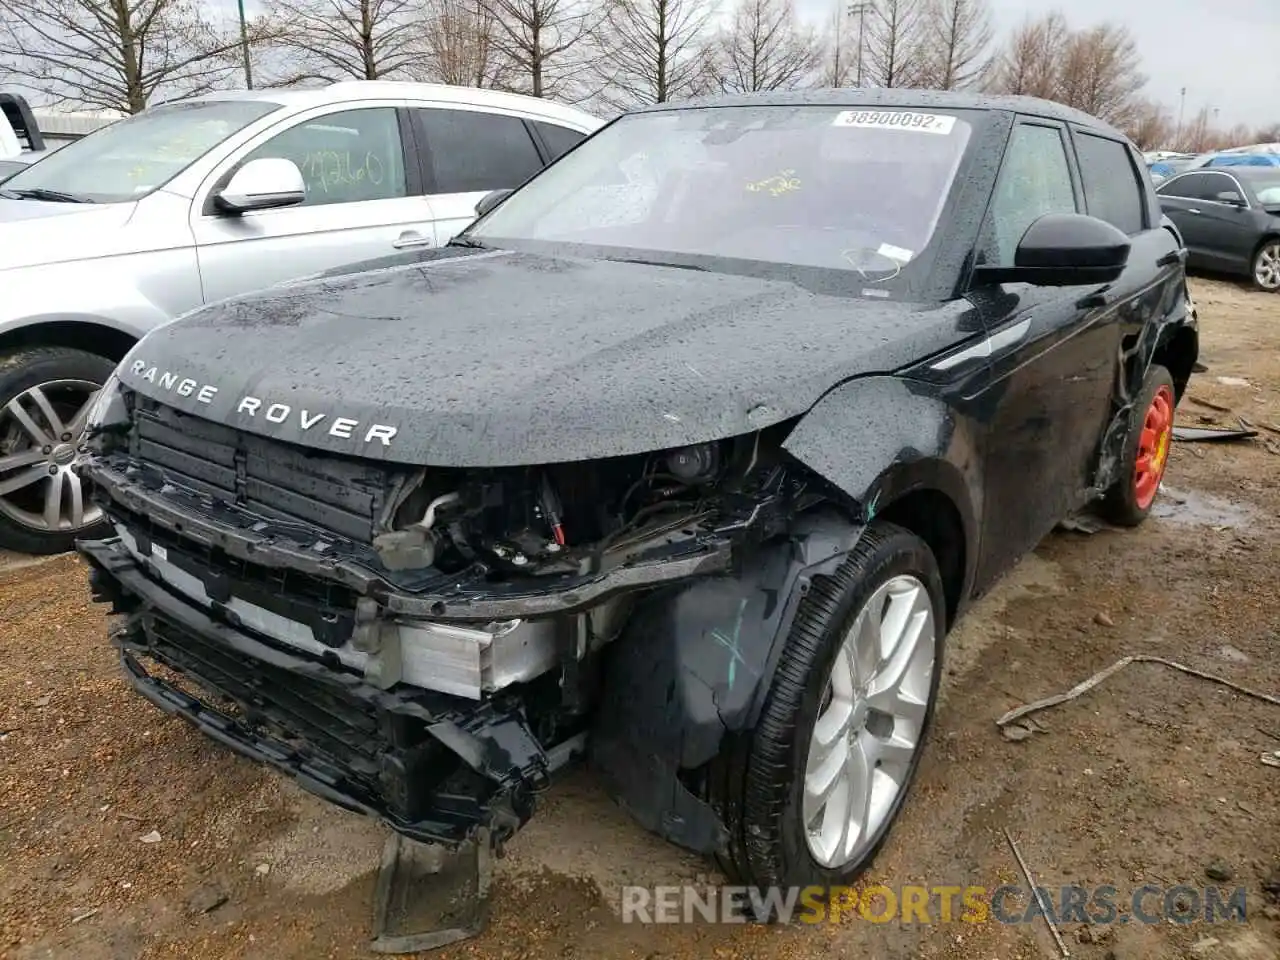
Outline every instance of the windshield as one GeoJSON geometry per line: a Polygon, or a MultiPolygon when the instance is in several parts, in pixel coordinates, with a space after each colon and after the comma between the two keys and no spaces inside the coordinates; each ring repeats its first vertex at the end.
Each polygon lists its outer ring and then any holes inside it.
{"type": "Polygon", "coordinates": [[[106,203],[134,200],[164,185],[211,149],[251,123],[279,108],[278,104],[259,101],[226,101],[176,103],[157,107],[101,129],[54,152],[33,166],[5,180],[0,192],[9,197],[106,203]]]}
{"type": "Polygon", "coordinates": [[[620,119],[537,176],[468,232],[467,238],[509,245],[525,240],[603,247],[605,257],[613,248],[855,271],[883,282],[897,276],[930,242],[972,130],[960,111],[941,113],[844,109],[824,106],[753,106],[691,109],[637,114],[620,119]]]}
{"type": "Polygon", "coordinates": [[[1271,207],[1280,205],[1280,168],[1274,177],[1256,177],[1251,181],[1260,205],[1271,207]]]}

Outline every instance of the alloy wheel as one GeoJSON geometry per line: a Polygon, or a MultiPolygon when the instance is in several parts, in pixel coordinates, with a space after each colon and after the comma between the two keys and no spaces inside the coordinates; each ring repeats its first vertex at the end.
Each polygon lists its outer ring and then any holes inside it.
{"type": "Polygon", "coordinates": [[[1280,241],[1272,241],[1263,247],[1259,252],[1255,261],[1254,270],[1254,279],[1258,286],[1267,291],[1280,291],[1280,241]]]}
{"type": "Polygon", "coordinates": [[[912,575],[894,576],[878,588],[859,611],[836,656],[808,750],[803,789],[802,813],[810,855],[822,866],[835,869],[861,858],[884,829],[910,776],[914,756],[920,748],[929,703],[937,637],[932,601],[924,584],[912,575]]]}
{"type": "Polygon", "coordinates": [[[0,513],[31,530],[51,533],[75,531],[90,526],[102,518],[100,509],[87,501],[84,483],[73,468],[83,450],[87,418],[99,385],[85,380],[63,379],[38,384],[14,396],[0,411],[0,513]]]}

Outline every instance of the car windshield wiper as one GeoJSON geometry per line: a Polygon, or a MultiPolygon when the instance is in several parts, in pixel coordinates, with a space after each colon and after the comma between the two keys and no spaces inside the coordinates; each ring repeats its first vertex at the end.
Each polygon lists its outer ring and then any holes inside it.
{"type": "Polygon", "coordinates": [[[32,188],[18,189],[9,188],[0,191],[6,197],[22,199],[32,199],[53,202],[78,203],[94,203],[90,199],[70,193],[42,188],[32,188]]]}
{"type": "Polygon", "coordinates": [[[446,244],[446,246],[453,246],[477,249],[487,249],[486,245],[477,240],[464,237],[455,237],[446,244]]]}

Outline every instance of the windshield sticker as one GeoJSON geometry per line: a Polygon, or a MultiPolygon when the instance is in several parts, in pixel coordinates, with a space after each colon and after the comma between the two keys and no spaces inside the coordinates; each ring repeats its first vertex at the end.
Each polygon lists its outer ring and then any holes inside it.
{"type": "Polygon", "coordinates": [[[951,133],[955,124],[956,116],[906,112],[860,111],[844,111],[836,115],[831,125],[841,127],[899,130],[946,135],[951,133]]]}
{"type": "Polygon", "coordinates": [[[767,192],[774,197],[799,189],[802,182],[794,176],[795,170],[783,170],[777,175],[757,181],[747,183],[746,188],[748,192],[767,192]]]}
{"type": "Polygon", "coordinates": [[[912,251],[886,243],[882,243],[879,247],[877,252],[882,256],[890,259],[904,263],[910,262],[914,255],[912,251]]]}

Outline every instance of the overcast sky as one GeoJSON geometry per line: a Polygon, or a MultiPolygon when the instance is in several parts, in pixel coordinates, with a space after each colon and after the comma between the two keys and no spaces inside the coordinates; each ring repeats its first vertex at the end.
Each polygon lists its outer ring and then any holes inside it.
{"type": "MultiPolygon", "coordinates": [[[[1127,26],[1134,35],[1148,80],[1147,96],[1167,104],[1176,117],[1181,87],[1187,88],[1185,112],[1188,119],[1204,105],[1219,109],[1218,125],[1227,126],[1240,122],[1255,126],[1280,121],[1280,0],[989,0],[999,35],[1004,36],[1027,16],[1037,17],[1054,9],[1062,10],[1073,27],[1082,27],[1109,20],[1127,26]]],[[[805,19],[827,18],[839,0],[794,0],[805,19]]]]}
{"type": "MultiPolygon", "coordinates": [[[[1109,20],[1126,25],[1135,37],[1149,82],[1146,95],[1166,104],[1176,119],[1182,87],[1186,88],[1185,116],[1188,120],[1203,106],[1219,109],[1217,125],[1225,127],[1242,122],[1254,127],[1280,121],[1280,0],[989,0],[999,35],[1003,37],[1027,16],[1038,16],[1057,8],[1064,11],[1073,27],[1082,27],[1109,20]]],[[[803,19],[826,23],[838,4],[847,5],[847,0],[794,0],[803,19]]],[[[235,17],[235,0],[207,0],[227,11],[235,17]]],[[[251,14],[261,7],[259,0],[245,0],[251,14]]],[[[721,8],[730,8],[735,0],[721,0],[721,8]]]]}

